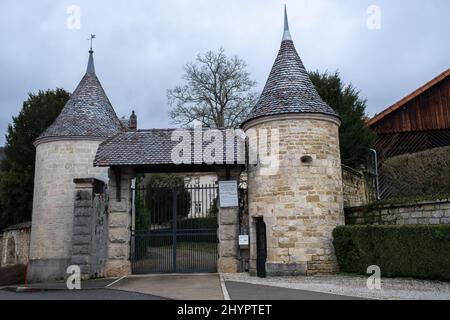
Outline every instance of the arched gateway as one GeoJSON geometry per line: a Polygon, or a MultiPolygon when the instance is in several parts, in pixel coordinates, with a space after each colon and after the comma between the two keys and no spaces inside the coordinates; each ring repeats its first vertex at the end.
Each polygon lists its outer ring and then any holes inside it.
{"type": "Polygon", "coordinates": [[[132,228],[132,220],[133,197],[132,181],[139,173],[173,173],[208,172],[217,175],[218,181],[236,181],[236,187],[245,165],[245,139],[233,130],[212,130],[215,138],[227,143],[220,144],[212,153],[210,147],[211,137],[205,143],[205,136],[210,134],[211,130],[204,129],[152,129],[125,132],[112,137],[100,145],[94,162],[96,166],[110,167],[109,232],[108,252],[110,253],[106,268],[106,275],[117,275],[125,273],[172,272],[202,272],[207,271],[238,272],[240,268],[238,253],[239,219],[239,204],[233,207],[226,207],[218,203],[216,213],[214,207],[218,193],[217,186],[177,188],[163,186],[158,188],[139,190],[135,194],[143,201],[154,201],[153,205],[142,205],[150,221],[143,231],[132,228]],[[194,216],[191,201],[200,197],[209,203],[205,206],[211,210],[200,210],[198,217],[194,216]],[[206,162],[206,154],[223,160],[206,162]],[[217,219],[211,227],[210,218],[217,219]],[[187,213],[184,218],[182,211],[187,213]]]}
{"type": "Polygon", "coordinates": [[[95,74],[91,51],[87,72],[55,123],[36,142],[37,152],[31,240],[29,278],[35,281],[63,277],[68,264],[80,265],[83,276],[124,276],[132,273],[200,271],[243,272],[246,260],[251,274],[268,275],[301,275],[337,271],[337,265],[332,244],[332,229],[344,223],[338,128],[340,124],[339,116],[318,95],[294,46],[285,14],[285,27],[279,52],[260,98],[242,127],[247,137],[234,131],[197,129],[180,130],[172,129],[138,130],[135,112],[127,122],[118,119],[95,74]],[[198,217],[192,211],[192,199],[198,190],[167,188],[144,190],[142,195],[133,190],[133,180],[139,173],[171,173],[209,172],[217,175],[220,188],[218,206],[216,200],[217,185],[205,191],[214,193],[207,198],[209,208],[217,205],[217,210],[209,210],[198,217]],[[147,223],[142,234],[133,223],[136,208],[147,213],[147,223]],[[244,171],[247,178],[248,198],[237,197],[237,182],[244,171]],[[216,229],[201,222],[193,223],[196,218],[216,218],[216,229]],[[242,200],[248,200],[248,214],[240,212],[242,200]]]}

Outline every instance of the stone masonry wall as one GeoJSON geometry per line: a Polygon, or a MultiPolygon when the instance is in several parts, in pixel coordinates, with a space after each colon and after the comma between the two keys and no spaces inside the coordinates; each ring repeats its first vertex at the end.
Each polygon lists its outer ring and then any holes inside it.
{"type": "Polygon", "coordinates": [[[86,141],[75,140],[71,141],[56,141],[39,144],[36,151],[36,166],[32,224],[31,246],[30,259],[60,258],[70,258],[72,249],[73,209],[75,189],[74,178],[92,177],[104,181],[108,181],[107,168],[93,168],[93,161],[100,141],[86,141]]]}
{"type": "Polygon", "coordinates": [[[31,282],[44,281],[63,278],[72,255],[72,240],[75,187],[73,180],[77,178],[93,177],[108,183],[107,168],[101,168],[93,167],[93,161],[100,141],[72,140],[65,141],[53,141],[43,142],[36,147],[36,163],[30,252],[30,264],[28,270],[28,277],[31,282]]]}
{"type": "Polygon", "coordinates": [[[375,176],[367,172],[363,171],[358,171],[349,167],[342,165],[343,193],[344,207],[352,207],[361,206],[370,203],[376,199],[375,176]]]}
{"type": "Polygon", "coordinates": [[[107,257],[107,236],[108,216],[106,210],[107,197],[104,182],[94,179],[75,179],[76,187],[74,209],[73,246],[71,264],[80,266],[81,272],[84,278],[94,278],[104,276],[104,269],[107,257]]]}
{"type": "Polygon", "coordinates": [[[0,243],[1,254],[0,267],[10,266],[20,264],[27,264],[29,259],[30,237],[30,233],[31,223],[27,222],[16,225],[10,227],[4,230],[4,234],[0,237],[1,245],[0,243]]]}
{"type": "MultiPolygon", "coordinates": [[[[279,167],[276,173],[267,175],[262,172],[260,165],[249,165],[248,192],[250,218],[263,215],[267,231],[267,255],[266,270],[268,275],[307,274],[324,273],[337,271],[337,264],[332,243],[332,232],[335,227],[344,224],[342,185],[342,177],[339,146],[338,123],[329,118],[317,116],[291,116],[280,119],[273,118],[269,121],[253,124],[251,129],[279,129],[279,167]],[[304,156],[311,156],[312,162],[304,163],[300,160],[304,156]]],[[[251,251],[250,270],[252,274],[256,271],[255,250],[253,238],[251,251]]],[[[257,142],[250,135],[249,146],[255,146],[257,142]]],[[[250,233],[254,239],[254,223],[250,223],[250,233]]]]}
{"type": "Polygon", "coordinates": [[[368,207],[361,207],[345,208],[345,216],[346,224],[352,225],[359,224],[401,225],[432,224],[450,224],[450,199],[444,199],[446,200],[432,201],[420,201],[405,203],[375,205],[368,207]]]}

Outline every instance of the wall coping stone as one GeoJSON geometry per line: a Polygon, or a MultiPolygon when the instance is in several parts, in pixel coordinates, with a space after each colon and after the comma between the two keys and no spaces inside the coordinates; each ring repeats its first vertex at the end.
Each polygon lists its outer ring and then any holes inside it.
{"type": "Polygon", "coordinates": [[[359,177],[363,176],[363,175],[362,171],[358,171],[358,170],[343,164],[341,164],[342,170],[344,170],[359,176],[361,176],[359,177]]]}
{"type": "Polygon", "coordinates": [[[77,188],[94,188],[93,192],[96,193],[102,193],[105,185],[105,182],[101,180],[94,178],[76,178],[72,180],[77,186],[77,188]]]}
{"type": "Polygon", "coordinates": [[[393,208],[412,207],[428,205],[435,205],[439,204],[450,203],[450,198],[445,199],[427,200],[415,200],[407,201],[407,200],[396,203],[373,203],[369,205],[354,207],[346,207],[345,210],[352,211],[364,211],[371,210],[369,211],[388,209],[393,208]]]}
{"type": "Polygon", "coordinates": [[[276,121],[295,120],[313,120],[328,121],[333,123],[340,127],[341,121],[335,116],[318,113],[286,113],[284,114],[279,114],[260,117],[250,120],[246,123],[244,125],[242,128],[245,131],[259,124],[263,123],[276,121]]]}
{"type": "Polygon", "coordinates": [[[31,227],[31,221],[27,222],[20,223],[12,226],[10,226],[8,227],[3,230],[4,233],[8,231],[18,230],[23,229],[30,229],[31,227]]]}
{"type": "Polygon", "coordinates": [[[39,139],[38,139],[32,144],[36,147],[41,144],[43,144],[49,142],[73,141],[80,141],[95,142],[99,141],[102,142],[108,138],[102,137],[96,137],[90,136],[92,137],[82,136],[67,136],[63,137],[61,136],[59,137],[47,137],[39,139]]]}

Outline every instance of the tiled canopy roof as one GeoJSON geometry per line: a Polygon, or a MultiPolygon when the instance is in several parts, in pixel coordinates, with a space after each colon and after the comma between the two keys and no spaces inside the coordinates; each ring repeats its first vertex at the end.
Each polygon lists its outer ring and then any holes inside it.
{"type": "Polygon", "coordinates": [[[321,99],[308,75],[306,70],[296,50],[288,29],[287,16],[285,13],[285,28],[279,52],[259,100],[252,110],[247,118],[242,125],[251,120],[256,118],[280,114],[293,113],[319,113],[338,117],[337,113],[326,103],[321,99]]]}
{"type": "Polygon", "coordinates": [[[105,138],[112,136],[123,130],[123,127],[101,85],[95,73],[92,51],[90,51],[89,61],[87,71],[62,111],[55,121],[38,139],[53,137],[77,137],[84,136],[88,137],[105,138]]]}
{"type": "MultiPolygon", "coordinates": [[[[181,135],[184,139],[189,137],[191,142],[191,152],[189,164],[202,164],[205,162],[202,156],[207,147],[210,143],[211,139],[205,138],[202,144],[202,149],[194,147],[194,130],[190,129],[151,129],[147,130],[142,130],[123,132],[116,135],[106,140],[99,147],[94,162],[94,166],[123,166],[127,165],[131,166],[150,165],[172,165],[176,164],[172,159],[172,151],[175,147],[180,145],[181,135]],[[173,135],[176,130],[181,133],[179,135],[173,135]],[[195,163],[196,159],[201,161],[199,163],[195,163]]],[[[237,135],[231,142],[227,144],[226,133],[225,129],[214,129],[221,133],[223,143],[218,143],[218,146],[223,147],[223,154],[222,158],[224,162],[228,160],[233,163],[241,164],[245,164],[245,137],[237,135]],[[233,149],[231,156],[227,159],[227,150],[233,149]]],[[[206,133],[207,129],[203,129],[203,134],[206,133]]]]}

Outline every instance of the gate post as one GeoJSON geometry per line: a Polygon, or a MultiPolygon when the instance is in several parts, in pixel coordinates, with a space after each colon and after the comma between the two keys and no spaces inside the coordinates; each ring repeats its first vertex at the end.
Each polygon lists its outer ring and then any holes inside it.
{"type": "Polygon", "coordinates": [[[75,188],[74,217],[73,226],[72,251],[71,264],[80,266],[83,279],[88,279],[93,276],[98,277],[103,276],[106,253],[106,244],[105,227],[102,223],[106,220],[106,211],[104,198],[105,186],[105,182],[92,178],[74,178],[75,188]]]}
{"type": "MultiPolygon", "coordinates": [[[[218,217],[219,259],[218,260],[218,272],[225,273],[233,273],[240,272],[239,249],[238,245],[239,231],[239,207],[231,208],[219,208],[218,217]]],[[[217,171],[218,181],[231,180],[235,180],[239,183],[240,169],[231,169],[219,168],[217,171]]]]}
{"type": "Polygon", "coordinates": [[[173,272],[176,272],[177,268],[177,262],[176,264],[177,256],[177,205],[177,192],[174,188],[172,191],[172,266],[173,272]]]}
{"type": "Polygon", "coordinates": [[[110,182],[110,186],[109,190],[110,194],[108,208],[109,212],[108,227],[108,259],[106,265],[106,277],[117,277],[131,274],[131,263],[130,259],[131,239],[131,216],[132,204],[131,181],[134,177],[134,169],[125,167],[120,170],[116,168],[110,168],[109,172],[110,182]]]}

